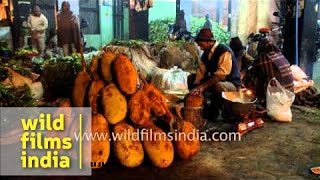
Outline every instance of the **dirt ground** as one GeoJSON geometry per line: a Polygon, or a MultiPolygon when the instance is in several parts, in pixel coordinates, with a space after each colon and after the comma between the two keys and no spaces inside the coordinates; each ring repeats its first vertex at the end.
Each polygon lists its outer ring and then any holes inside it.
{"type": "MultiPolygon", "coordinates": [[[[161,169],[153,167],[147,160],[142,165],[137,168],[131,169],[125,168],[111,160],[111,165],[103,169],[93,171],[93,176],[108,179],[192,179],[273,179],[320,179],[320,176],[315,175],[310,172],[310,167],[320,166],[320,110],[300,107],[293,107],[293,119],[292,123],[280,123],[267,120],[263,128],[254,130],[244,135],[240,141],[228,142],[203,142],[201,148],[201,152],[190,161],[175,160],[173,164],[167,169],[161,169]]],[[[217,124],[211,124],[213,127],[217,124]]]]}

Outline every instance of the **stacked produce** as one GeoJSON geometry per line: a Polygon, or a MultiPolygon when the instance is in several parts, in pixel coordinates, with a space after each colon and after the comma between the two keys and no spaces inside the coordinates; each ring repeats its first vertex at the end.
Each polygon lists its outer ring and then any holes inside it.
{"type": "Polygon", "coordinates": [[[121,164],[127,167],[138,167],[143,161],[144,157],[148,157],[152,164],[161,168],[166,168],[173,162],[175,152],[181,159],[189,159],[198,153],[200,149],[200,143],[197,137],[191,140],[182,139],[178,140],[169,138],[167,132],[174,132],[195,133],[196,129],[192,124],[177,117],[172,113],[166,101],[164,94],[154,85],[149,83],[138,73],[134,64],[125,54],[115,54],[105,48],[100,55],[93,57],[88,72],[84,64],[82,71],[77,74],[74,85],[72,97],[73,106],[88,106],[92,107],[92,121],[91,128],[92,132],[107,133],[110,137],[110,132],[117,134],[123,134],[126,138],[109,141],[92,141],[92,161],[103,162],[107,163],[110,153],[114,154],[121,164]],[[139,129],[141,133],[143,130],[149,133],[138,134],[139,138],[131,136],[139,129]],[[164,136],[154,136],[158,133],[162,133],[164,136]],[[109,150],[111,146],[114,150],[109,150]],[[164,127],[170,127],[168,130],[164,127]],[[109,145],[113,142],[113,146],[109,145]],[[165,125],[163,127],[159,124],[165,125]]]}

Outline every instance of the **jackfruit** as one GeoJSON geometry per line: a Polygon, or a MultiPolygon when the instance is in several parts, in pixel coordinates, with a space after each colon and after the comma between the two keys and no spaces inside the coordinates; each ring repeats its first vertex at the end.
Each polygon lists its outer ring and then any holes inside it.
{"type": "Polygon", "coordinates": [[[194,125],[190,122],[186,121],[179,121],[178,124],[178,133],[182,135],[180,136],[179,134],[179,138],[175,141],[175,149],[177,153],[180,158],[186,160],[191,158],[197,154],[200,150],[200,143],[199,138],[197,135],[197,130],[194,125]]]}
{"type": "Polygon", "coordinates": [[[117,83],[120,90],[124,93],[130,95],[135,93],[137,89],[138,77],[137,71],[132,63],[128,58],[128,57],[122,54],[120,54],[116,59],[113,64],[113,70],[115,77],[117,83]]]}
{"type": "Polygon", "coordinates": [[[101,139],[96,138],[92,139],[91,144],[91,162],[96,162],[96,166],[92,166],[92,168],[99,168],[102,166],[102,162],[104,164],[106,163],[108,159],[110,154],[109,127],[107,120],[105,119],[103,115],[99,114],[98,115],[94,115],[92,116],[91,129],[92,134],[98,134],[102,137],[102,133],[104,135],[103,137],[105,138],[100,138],[101,139]]]}
{"type": "Polygon", "coordinates": [[[115,60],[116,56],[115,54],[110,51],[106,51],[102,54],[101,65],[101,72],[104,79],[106,81],[110,83],[111,83],[113,78],[112,79],[111,66],[113,61],[115,60]]]}
{"type": "Polygon", "coordinates": [[[97,97],[100,91],[100,90],[104,88],[105,84],[103,80],[93,80],[91,84],[88,92],[88,96],[89,104],[92,108],[92,113],[94,114],[98,113],[98,110],[97,97]]]}
{"type": "Polygon", "coordinates": [[[77,75],[76,79],[75,80],[72,94],[72,98],[73,106],[76,107],[84,107],[85,96],[87,91],[88,86],[91,80],[90,76],[87,72],[83,71],[80,71],[77,75]]]}
{"type": "Polygon", "coordinates": [[[170,166],[173,161],[174,157],[174,150],[172,142],[168,139],[167,135],[159,128],[155,126],[149,126],[151,127],[147,128],[148,132],[146,134],[142,134],[143,136],[143,146],[145,151],[152,163],[154,165],[161,168],[165,168],[169,166],[170,166]]]}
{"type": "Polygon", "coordinates": [[[127,102],[125,98],[114,84],[111,84],[102,89],[102,104],[104,112],[104,115],[110,124],[116,124],[121,121],[126,117],[127,109],[127,102]]]}
{"type": "Polygon", "coordinates": [[[151,109],[150,104],[151,106],[149,99],[146,94],[143,90],[138,90],[137,92],[133,94],[129,101],[129,108],[130,118],[132,122],[138,125],[146,126],[151,125],[153,124],[150,118],[150,113],[151,109]]]}
{"type": "Polygon", "coordinates": [[[135,167],[139,166],[142,162],[144,158],[144,153],[142,144],[139,140],[139,134],[137,134],[135,129],[131,126],[128,124],[124,122],[120,123],[118,123],[114,128],[114,133],[123,138],[119,139],[118,139],[114,141],[114,149],[115,155],[122,165],[126,166],[127,167],[135,167]]]}

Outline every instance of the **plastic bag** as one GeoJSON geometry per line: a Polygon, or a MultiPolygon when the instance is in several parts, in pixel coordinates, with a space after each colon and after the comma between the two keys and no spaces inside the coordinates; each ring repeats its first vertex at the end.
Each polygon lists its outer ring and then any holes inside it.
{"type": "Polygon", "coordinates": [[[314,86],[314,81],[312,80],[304,80],[300,81],[293,81],[294,85],[294,92],[295,94],[300,92],[304,90],[309,88],[310,87],[314,86]]]}
{"type": "Polygon", "coordinates": [[[184,71],[180,69],[175,66],[169,70],[158,68],[154,71],[154,75],[152,78],[152,82],[158,87],[163,90],[187,90],[188,88],[187,79],[190,73],[184,71]]]}
{"type": "Polygon", "coordinates": [[[290,68],[291,69],[294,80],[299,81],[303,81],[303,80],[308,78],[308,76],[306,74],[299,66],[295,65],[291,65],[290,68]]]}
{"type": "Polygon", "coordinates": [[[295,98],[295,94],[290,91],[285,89],[281,85],[276,79],[277,78],[272,78],[269,82],[266,93],[266,107],[268,111],[267,114],[273,119],[277,121],[284,122],[291,122],[292,120],[292,113],[290,108],[295,98]],[[275,82],[275,86],[270,85],[273,82],[275,82]]]}

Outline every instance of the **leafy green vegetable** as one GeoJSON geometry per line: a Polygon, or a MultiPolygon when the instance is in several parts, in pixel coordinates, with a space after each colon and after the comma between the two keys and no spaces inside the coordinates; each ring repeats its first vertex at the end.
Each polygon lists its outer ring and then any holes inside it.
{"type": "Polygon", "coordinates": [[[8,79],[9,73],[8,75],[8,70],[6,69],[2,66],[0,66],[0,81],[2,81],[6,79],[7,77],[8,79]]]}
{"type": "Polygon", "coordinates": [[[2,51],[9,50],[8,45],[9,44],[5,41],[0,41],[0,51],[2,51]]]}
{"type": "Polygon", "coordinates": [[[21,49],[17,49],[15,52],[16,59],[17,58],[29,58],[35,56],[39,54],[37,50],[33,48],[19,48],[21,49]]]}
{"type": "MultiPolygon", "coordinates": [[[[212,31],[214,35],[215,39],[217,39],[220,43],[227,44],[228,44],[230,38],[230,34],[226,29],[226,27],[223,27],[216,22],[212,22],[212,31]]],[[[197,34],[203,26],[205,22],[205,18],[201,17],[202,18],[196,17],[191,17],[191,32],[193,36],[196,36],[197,34]]]]}
{"type": "Polygon", "coordinates": [[[27,77],[31,75],[31,71],[30,68],[26,68],[23,64],[23,61],[22,60],[18,60],[12,59],[7,62],[8,63],[0,64],[1,69],[2,68],[6,67],[10,68],[15,71],[24,76],[28,76],[27,77]]]}
{"type": "MultiPolygon", "coordinates": [[[[167,35],[168,27],[169,24],[174,24],[174,18],[169,18],[165,19],[161,19],[149,22],[149,38],[150,42],[154,42],[154,43],[167,41],[168,39],[167,35]]],[[[215,37],[220,43],[227,44],[229,41],[230,37],[230,33],[227,31],[226,27],[223,27],[216,22],[212,22],[212,33],[213,31],[215,37]]],[[[205,18],[201,17],[202,18],[192,16],[191,19],[191,28],[190,32],[191,32],[193,36],[196,36],[199,31],[203,26],[205,22],[205,18]]]]}
{"type": "Polygon", "coordinates": [[[138,48],[144,45],[144,42],[139,40],[132,40],[126,41],[128,40],[121,40],[115,39],[109,43],[112,45],[122,46],[126,46],[134,48],[138,48]]]}
{"type": "Polygon", "coordinates": [[[61,58],[55,59],[46,60],[43,66],[42,83],[44,87],[45,91],[45,96],[56,97],[70,97],[74,81],[78,72],[80,71],[81,67],[80,63],[76,60],[72,59],[68,59],[71,57],[65,57],[67,58],[59,59],[61,58]]]}
{"type": "Polygon", "coordinates": [[[152,20],[149,24],[149,41],[152,42],[156,43],[157,42],[163,42],[168,40],[167,31],[168,33],[168,25],[170,24],[174,24],[174,18],[167,18],[165,19],[160,19],[153,21],[152,20]]]}
{"type": "Polygon", "coordinates": [[[35,101],[32,97],[31,89],[30,89],[28,85],[25,85],[17,88],[11,87],[7,87],[0,83],[0,93],[2,97],[1,96],[0,103],[0,107],[32,107],[36,106],[35,101]]]}

